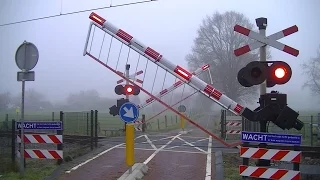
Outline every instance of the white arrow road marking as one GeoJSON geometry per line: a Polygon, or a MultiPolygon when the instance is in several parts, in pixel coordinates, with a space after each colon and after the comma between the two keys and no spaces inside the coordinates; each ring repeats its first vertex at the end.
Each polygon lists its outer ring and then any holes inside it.
{"type": "Polygon", "coordinates": [[[124,115],[125,117],[134,118],[133,108],[131,106],[129,110],[127,107],[124,107],[124,109],[126,112],[124,115]]]}

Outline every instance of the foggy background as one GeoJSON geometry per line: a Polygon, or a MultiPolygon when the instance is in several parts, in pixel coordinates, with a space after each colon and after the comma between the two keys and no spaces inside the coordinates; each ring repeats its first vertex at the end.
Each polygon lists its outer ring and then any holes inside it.
{"type": "MultiPolygon", "coordinates": [[[[318,110],[319,98],[311,95],[309,89],[301,89],[307,77],[302,74],[301,64],[311,58],[316,56],[316,52],[320,42],[319,30],[320,26],[319,15],[320,0],[286,0],[278,1],[274,0],[264,1],[249,0],[245,1],[229,0],[225,1],[209,0],[159,0],[154,2],[97,10],[5,26],[0,26],[0,93],[10,92],[13,96],[21,92],[21,82],[17,82],[16,74],[19,70],[15,63],[15,53],[17,49],[24,40],[34,43],[38,48],[40,56],[37,66],[33,70],[35,74],[36,81],[26,83],[26,89],[33,89],[41,93],[52,103],[63,103],[70,94],[95,89],[101,97],[112,98],[120,98],[114,92],[114,87],[120,78],[104,67],[93,61],[90,57],[82,55],[90,21],[89,16],[91,12],[95,12],[143,43],[158,51],[170,61],[188,69],[186,55],[190,53],[200,25],[206,16],[211,16],[216,12],[235,11],[244,14],[255,25],[255,19],[261,17],[268,17],[267,36],[291,26],[296,25],[300,28],[298,32],[278,41],[300,50],[299,56],[295,57],[271,47],[272,60],[281,60],[286,62],[291,66],[293,74],[291,80],[284,85],[271,87],[267,91],[276,90],[288,94],[288,105],[296,110],[318,110]]],[[[21,1],[17,0],[0,0],[0,24],[4,24],[19,21],[77,11],[138,1],[132,0],[94,0],[90,1],[80,0],[65,0],[61,1],[53,0],[42,1],[38,0],[21,1]]],[[[175,78],[171,75],[167,77],[163,85],[165,71],[159,68],[155,81],[153,92],[159,91],[175,82],[175,78]]],[[[139,76],[139,80],[143,78],[146,73],[144,86],[148,91],[152,89],[156,65],[149,62],[148,72],[139,76]],[[149,70],[154,75],[148,75],[149,70]]],[[[95,40],[101,42],[93,43],[92,52],[98,55],[103,34],[100,29],[95,35],[95,40]]],[[[120,43],[115,41],[114,48],[109,62],[116,67],[117,60],[120,43]]],[[[129,58],[132,73],[135,71],[138,57],[137,53],[132,52],[129,58]]],[[[123,72],[128,48],[124,48],[121,57],[122,61],[118,66],[118,70],[123,72]]],[[[137,70],[144,70],[146,61],[139,63],[137,70]]],[[[108,48],[103,47],[102,57],[106,60],[108,48]]],[[[144,100],[146,95],[141,92],[140,99],[144,100]]],[[[257,103],[250,106],[256,107],[257,103]]],[[[106,110],[110,106],[105,106],[106,110]]]]}

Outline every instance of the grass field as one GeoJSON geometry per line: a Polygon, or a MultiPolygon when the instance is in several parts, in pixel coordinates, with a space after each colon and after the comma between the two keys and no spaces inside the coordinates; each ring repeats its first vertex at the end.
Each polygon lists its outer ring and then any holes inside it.
{"type": "MultiPolygon", "coordinates": [[[[90,135],[91,129],[91,115],[90,111],[86,112],[64,112],[63,120],[64,124],[64,134],[83,135],[90,135]]],[[[174,129],[178,128],[179,123],[178,118],[175,114],[168,111],[148,121],[154,114],[146,114],[147,126],[148,131],[161,131],[174,129]]],[[[124,127],[124,123],[119,116],[112,116],[108,113],[104,112],[98,112],[98,132],[99,136],[105,135],[105,130],[116,130],[120,129],[124,127]]],[[[26,112],[24,120],[29,121],[60,121],[60,116],[59,112],[26,112]]],[[[20,115],[15,113],[10,113],[0,112],[0,122],[4,122],[7,120],[11,121],[13,119],[20,119],[20,115]]],[[[140,119],[143,117],[140,113],[140,119]]]]}

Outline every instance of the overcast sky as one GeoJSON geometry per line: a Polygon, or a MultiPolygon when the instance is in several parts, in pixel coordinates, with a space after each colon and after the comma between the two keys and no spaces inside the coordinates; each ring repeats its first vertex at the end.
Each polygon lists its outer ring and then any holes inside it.
{"type": "MultiPolygon", "coordinates": [[[[320,42],[319,31],[320,27],[319,14],[320,1],[314,0],[270,0],[266,1],[248,0],[244,1],[230,0],[158,0],[157,2],[153,2],[127,6],[109,8],[93,11],[108,20],[113,24],[129,33],[141,42],[157,50],[175,64],[187,67],[185,57],[190,51],[202,20],[206,15],[211,15],[216,11],[223,12],[232,10],[243,13],[255,24],[255,18],[262,17],[268,18],[267,35],[277,32],[293,25],[298,25],[298,32],[279,41],[300,50],[300,54],[297,58],[271,47],[273,60],[283,60],[291,65],[293,72],[291,80],[285,85],[272,88],[288,94],[288,104],[294,108],[319,110],[317,98],[312,97],[309,90],[300,88],[306,77],[302,75],[301,64],[305,61],[316,55],[316,50],[320,42]]],[[[82,56],[90,21],[88,17],[92,11],[87,12],[0,27],[0,92],[10,91],[14,94],[21,92],[21,83],[16,81],[16,74],[19,70],[15,63],[15,52],[19,45],[25,40],[33,43],[38,47],[40,55],[39,61],[34,70],[36,74],[36,81],[26,83],[26,88],[33,88],[44,93],[53,102],[62,100],[71,92],[77,92],[81,90],[96,89],[102,96],[109,97],[114,95],[113,89],[119,77],[87,56],[82,56]]],[[[89,1],[85,0],[30,0],[26,1],[18,0],[1,0],[0,11],[0,25],[13,22],[95,8],[138,1],[135,0],[93,0],[89,1]]],[[[151,91],[156,69],[154,64],[149,63],[144,86],[151,91]]],[[[119,42],[114,41],[108,63],[116,68],[120,46],[119,42]]],[[[102,31],[97,28],[91,52],[98,55],[100,50],[103,35],[102,31]]],[[[123,48],[117,70],[123,71],[128,53],[128,48],[123,48]]],[[[165,72],[159,68],[155,85],[157,90],[161,89],[165,76],[165,72]]],[[[130,71],[135,72],[138,60],[137,53],[130,52],[129,61],[132,66],[130,71]]],[[[106,37],[100,58],[106,62],[110,37],[106,37]]],[[[172,75],[166,75],[165,87],[175,81],[172,75]]],[[[137,70],[145,70],[146,60],[140,61],[137,70]]],[[[138,77],[143,80],[144,73],[138,77]]]]}

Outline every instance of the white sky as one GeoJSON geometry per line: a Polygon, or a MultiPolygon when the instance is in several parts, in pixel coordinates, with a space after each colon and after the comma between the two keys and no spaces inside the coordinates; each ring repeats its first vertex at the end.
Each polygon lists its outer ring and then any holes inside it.
{"type": "MultiPolygon", "coordinates": [[[[232,10],[244,13],[255,25],[255,18],[262,17],[268,18],[267,36],[296,24],[300,31],[279,41],[300,50],[300,56],[294,57],[276,49],[271,49],[273,60],[283,60],[291,65],[293,72],[291,80],[285,85],[272,88],[288,94],[288,104],[294,108],[319,110],[317,98],[311,96],[309,90],[301,88],[305,78],[302,74],[300,63],[316,55],[316,50],[320,42],[319,30],[320,26],[319,15],[320,0],[271,0],[265,1],[249,0],[245,1],[231,0],[220,1],[216,0],[159,0],[155,2],[106,9],[94,11],[114,24],[132,35],[145,44],[152,47],[168,58],[172,62],[187,68],[185,57],[190,51],[202,20],[207,15],[211,15],[216,11],[223,12],[232,10]]],[[[88,29],[90,11],[77,14],[0,27],[0,92],[10,91],[15,94],[21,92],[21,83],[16,81],[16,74],[19,70],[14,62],[15,51],[24,40],[34,43],[38,47],[40,54],[40,59],[34,71],[36,72],[36,82],[27,82],[27,88],[33,88],[44,93],[52,101],[62,100],[71,92],[90,89],[97,89],[102,96],[114,96],[113,88],[119,78],[103,67],[93,61],[87,56],[82,56],[83,50],[88,29]]],[[[39,0],[1,0],[0,13],[0,24],[58,14],[61,12],[65,13],[110,5],[111,1],[101,0],[66,0],[62,1],[52,0],[43,1],[39,0]]],[[[156,85],[157,89],[161,89],[165,71],[160,71],[157,76],[156,85]]],[[[148,74],[145,80],[147,86],[151,88],[154,78],[148,74]]],[[[112,4],[120,4],[137,1],[133,0],[113,0],[112,4]]],[[[92,47],[94,52],[99,52],[99,43],[92,47]]],[[[170,84],[175,80],[171,77],[165,84],[170,84]]],[[[149,67],[154,75],[155,65],[149,67]]],[[[113,64],[117,55],[113,55],[113,64]]],[[[103,53],[108,52],[105,47],[103,53]]],[[[134,54],[131,58],[137,58],[134,54]]],[[[145,65],[139,65],[139,69],[145,65]]]]}

